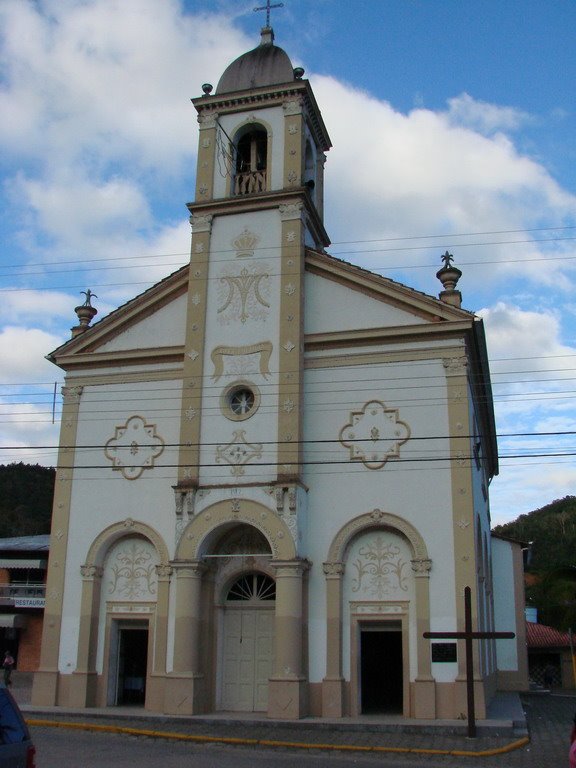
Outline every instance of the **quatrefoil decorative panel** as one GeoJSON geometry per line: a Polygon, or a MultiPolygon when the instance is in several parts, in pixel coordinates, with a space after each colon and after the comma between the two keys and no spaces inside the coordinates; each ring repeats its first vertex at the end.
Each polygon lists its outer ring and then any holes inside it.
{"type": "Polygon", "coordinates": [[[140,477],[144,470],[153,468],[155,460],[163,452],[165,445],[164,441],[156,432],[156,425],[146,423],[145,419],[136,415],[129,418],[124,425],[116,426],[114,437],[108,440],[105,446],[105,457],[112,462],[113,469],[121,472],[126,479],[134,480],[140,477]]]}
{"type": "Polygon", "coordinates": [[[374,400],[365,404],[361,410],[351,412],[349,422],[341,429],[339,438],[342,445],[349,449],[351,461],[362,461],[368,469],[380,469],[391,458],[397,458],[400,454],[400,446],[410,438],[410,428],[406,423],[398,418],[398,409],[387,408],[383,402],[374,400]]]}

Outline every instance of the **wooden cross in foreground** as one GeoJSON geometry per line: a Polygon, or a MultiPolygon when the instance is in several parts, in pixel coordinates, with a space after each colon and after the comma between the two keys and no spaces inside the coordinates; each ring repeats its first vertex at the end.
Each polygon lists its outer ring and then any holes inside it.
{"type": "Polygon", "coordinates": [[[464,591],[465,607],[465,630],[461,632],[424,632],[422,637],[433,639],[465,639],[466,655],[466,673],[468,720],[468,738],[476,738],[476,733],[474,689],[473,650],[472,641],[480,639],[511,639],[515,637],[515,632],[472,632],[471,589],[467,586],[464,591]]]}

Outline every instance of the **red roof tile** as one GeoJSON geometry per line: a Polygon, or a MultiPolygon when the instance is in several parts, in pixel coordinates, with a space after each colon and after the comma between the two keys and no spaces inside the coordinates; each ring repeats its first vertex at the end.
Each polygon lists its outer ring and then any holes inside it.
{"type": "Polygon", "coordinates": [[[526,622],[527,644],[528,648],[562,647],[570,645],[568,633],[560,631],[548,626],[531,622],[526,622]]]}

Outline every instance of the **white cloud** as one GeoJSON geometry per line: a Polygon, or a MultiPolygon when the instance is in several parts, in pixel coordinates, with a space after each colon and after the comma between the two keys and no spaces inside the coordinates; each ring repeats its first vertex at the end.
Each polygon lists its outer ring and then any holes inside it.
{"type": "MultiPolygon", "coordinates": [[[[456,124],[452,114],[420,109],[402,115],[386,103],[329,77],[313,77],[314,88],[334,145],[326,166],[326,213],[328,231],[334,241],[423,236],[450,233],[476,233],[531,229],[543,222],[560,226],[576,214],[576,197],[562,188],[539,163],[520,153],[511,139],[501,132],[488,136],[465,124],[456,124]]],[[[457,260],[490,261],[490,275],[522,277],[541,286],[543,281],[568,290],[573,286],[571,261],[557,262],[552,271],[527,260],[556,254],[575,255],[573,243],[534,243],[530,234],[513,233],[508,237],[463,238],[460,253],[454,244],[457,260]],[[496,241],[490,248],[463,246],[479,240],[496,241]],[[525,244],[506,245],[506,241],[527,240],[525,244]]],[[[391,250],[395,243],[382,243],[382,253],[362,255],[360,246],[348,257],[370,268],[402,264],[407,258],[403,252],[391,250]]],[[[504,108],[496,107],[490,116],[490,105],[478,104],[475,110],[493,124],[513,123],[513,109],[508,117],[504,108]]],[[[468,290],[486,284],[486,271],[478,269],[466,273],[468,290]]],[[[410,264],[429,263],[431,249],[409,251],[410,264]]],[[[467,113],[474,112],[474,101],[467,97],[467,113]]],[[[406,241],[397,246],[413,246],[421,243],[406,241]]],[[[430,238],[424,238],[422,244],[430,244],[430,238]]],[[[343,249],[335,245],[335,255],[343,249]]],[[[438,241],[439,254],[443,243],[438,241]]]]}
{"type": "Polygon", "coordinates": [[[93,240],[98,241],[98,250],[103,250],[102,238],[108,241],[143,227],[150,223],[150,210],[144,193],[133,182],[117,178],[100,183],[95,183],[66,170],[51,179],[37,180],[18,178],[18,190],[28,206],[33,210],[42,231],[60,243],[66,243],[67,249],[78,250],[80,254],[87,248],[93,250],[93,240]]]}
{"type": "Polygon", "coordinates": [[[513,107],[496,105],[474,99],[468,93],[464,93],[459,96],[449,99],[447,116],[450,123],[457,126],[463,126],[485,134],[491,134],[497,131],[511,131],[516,130],[531,120],[530,116],[526,113],[513,107]]]}
{"type": "Polygon", "coordinates": [[[0,139],[14,152],[37,159],[39,154],[52,164],[57,160],[74,159],[93,165],[108,159],[129,158],[135,166],[175,170],[184,157],[194,153],[195,112],[188,99],[200,94],[201,82],[217,78],[230,60],[230,52],[240,53],[249,46],[227,17],[182,15],[181,4],[175,0],[100,0],[96,2],[2,0],[0,18],[5,34],[2,55],[6,86],[0,94],[0,110],[4,116],[0,128],[0,139]]]}
{"type": "Polygon", "coordinates": [[[37,328],[24,328],[9,326],[0,331],[0,358],[3,364],[2,380],[4,384],[14,384],[52,381],[59,377],[54,374],[57,369],[44,359],[45,355],[62,343],[62,339],[37,328]]]}
{"type": "Polygon", "coordinates": [[[69,317],[70,297],[64,293],[53,291],[18,290],[16,287],[2,291],[0,305],[0,324],[21,325],[28,324],[33,321],[43,320],[50,324],[69,317]]]}

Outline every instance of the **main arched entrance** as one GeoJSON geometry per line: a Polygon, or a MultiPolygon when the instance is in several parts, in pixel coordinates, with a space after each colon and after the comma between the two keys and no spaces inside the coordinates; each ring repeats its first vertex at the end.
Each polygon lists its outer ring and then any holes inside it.
{"type": "Polygon", "coordinates": [[[268,681],[273,672],[274,650],[274,630],[276,586],[274,580],[266,574],[257,572],[243,573],[232,582],[226,593],[223,610],[221,657],[222,676],[220,709],[231,711],[266,711],[268,702],[268,681]]]}

